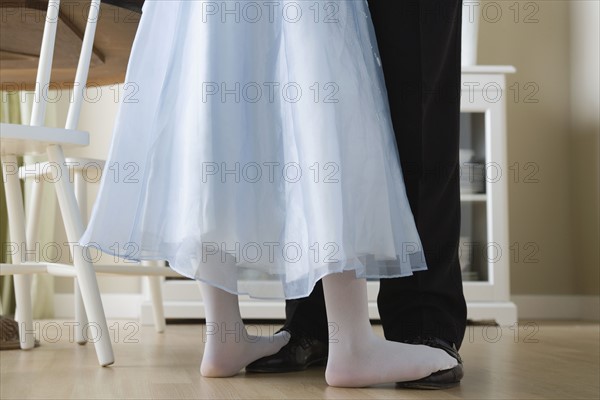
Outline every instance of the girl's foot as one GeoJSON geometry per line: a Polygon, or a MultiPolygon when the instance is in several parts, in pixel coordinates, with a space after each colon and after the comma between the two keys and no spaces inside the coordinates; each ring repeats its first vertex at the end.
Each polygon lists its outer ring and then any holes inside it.
{"type": "MultiPolygon", "coordinates": [[[[290,336],[288,332],[284,331],[277,333],[272,336],[255,336],[248,333],[242,322],[235,322],[233,327],[222,325],[211,332],[207,332],[206,342],[200,370],[202,375],[206,377],[227,377],[235,375],[247,365],[256,360],[276,353],[284,346],[288,343],[290,336]]],[[[210,326],[207,326],[207,331],[211,331],[210,326]]]]}
{"type": "Polygon", "coordinates": [[[457,360],[442,350],[423,345],[414,345],[388,341],[373,334],[369,337],[354,344],[336,342],[330,344],[329,357],[326,372],[326,380],[329,385],[341,387],[362,387],[376,384],[415,380],[420,379],[440,370],[450,369],[457,365],[457,360]]]}

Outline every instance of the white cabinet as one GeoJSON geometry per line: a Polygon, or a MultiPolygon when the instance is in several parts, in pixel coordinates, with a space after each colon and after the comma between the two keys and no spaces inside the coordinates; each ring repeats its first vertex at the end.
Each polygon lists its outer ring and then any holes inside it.
{"type": "MultiPolygon", "coordinates": [[[[494,320],[503,325],[513,325],[517,320],[516,306],[510,301],[509,275],[510,259],[510,244],[508,236],[508,202],[507,185],[509,176],[506,151],[506,103],[508,95],[505,74],[516,72],[511,66],[463,66],[461,106],[461,142],[462,154],[472,159],[461,165],[462,186],[465,192],[461,194],[462,215],[460,257],[463,269],[464,289],[468,307],[468,318],[475,320],[494,320]]],[[[205,317],[197,283],[186,280],[164,280],[163,285],[166,317],[188,319],[205,317]]],[[[285,319],[284,301],[265,301],[241,298],[242,317],[253,319],[285,319]]],[[[379,282],[368,282],[370,318],[379,319],[376,301],[379,282]]],[[[244,281],[239,285],[260,285],[263,293],[272,291],[279,285],[279,281],[244,281]]],[[[147,299],[142,306],[142,322],[152,324],[152,305],[147,299]]]]}
{"type": "Polygon", "coordinates": [[[506,104],[509,94],[506,87],[506,74],[515,73],[515,68],[508,66],[472,66],[463,68],[462,75],[461,117],[461,150],[471,150],[474,162],[461,163],[461,190],[466,189],[461,195],[461,211],[462,215],[460,257],[463,269],[464,290],[468,306],[468,318],[475,320],[492,319],[503,325],[511,325],[517,321],[517,308],[510,300],[510,263],[511,251],[508,233],[508,186],[509,172],[506,149],[506,104]],[[484,173],[483,188],[478,185],[480,170],[484,173]]]}

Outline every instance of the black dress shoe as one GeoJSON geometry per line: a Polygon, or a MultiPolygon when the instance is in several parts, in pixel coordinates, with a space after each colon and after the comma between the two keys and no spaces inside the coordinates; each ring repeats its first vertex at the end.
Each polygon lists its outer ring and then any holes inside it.
{"type": "Polygon", "coordinates": [[[303,371],[312,366],[321,366],[326,365],[328,354],[328,343],[319,340],[292,334],[289,342],[276,354],[259,359],[246,366],[246,372],[274,373],[303,371]]]}
{"type": "Polygon", "coordinates": [[[457,360],[458,364],[454,367],[449,369],[438,371],[424,378],[418,380],[402,382],[397,382],[397,387],[415,389],[446,389],[458,386],[464,374],[463,369],[463,363],[461,358],[455,345],[438,338],[432,337],[426,338],[418,338],[406,342],[412,344],[421,344],[436,348],[442,349],[457,360]]]}

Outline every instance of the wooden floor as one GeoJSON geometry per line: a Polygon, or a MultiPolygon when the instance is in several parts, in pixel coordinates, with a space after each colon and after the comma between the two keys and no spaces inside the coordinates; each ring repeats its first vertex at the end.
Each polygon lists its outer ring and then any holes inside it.
{"type": "MultiPolygon", "coordinates": [[[[598,323],[576,322],[522,322],[518,328],[469,327],[461,353],[465,362],[466,375],[460,387],[444,391],[395,390],[393,384],[363,389],[343,389],[327,387],[322,367],[305,372],[272,375],[240,373],[237,377],[222,379],[208,379],[200,377],[199,366],[203,347],[201,336],[204,325],[168,325],[166,334],[156,334],[152,327],[139,327],[138,322],[118,321],[109,322],[117,361],[112,367],[102,368],[97,365],[93,345],[80,346],[70,342],[67,321],[40,321],[37,327],[41,340],[41,347],[28,351],[17,350],[0,352],[0,398],[95,399],[321,399],[546,399],[600,399],[599,381],[600,377],[599,328],[598,323]]],[[[264,333],[275,330],[274,326],[259,326],[264,333]]],[[[376,331],[381,334],[381,326],[375,326],[376,331]]]]}

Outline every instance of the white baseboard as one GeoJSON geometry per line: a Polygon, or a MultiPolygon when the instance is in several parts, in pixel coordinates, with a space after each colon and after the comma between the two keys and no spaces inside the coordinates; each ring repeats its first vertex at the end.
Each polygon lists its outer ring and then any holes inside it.
{"type": "Polygon", "coordinates": [[[585,320],[600,321],[600,296],[583,296],[581,309],[582,313],[582,318],[585,320]]]}
{"type": "MultiPolygon", "coordinates": [[[[139,319],[141,311],[142,298],[141,294],[114,293],[110,294],[102,294],[101,297],[107,319],[139,319]]],[[[55,318],[60,319],[73,319],[75,314],[74,311],[74,296],[71,292],[70,294],[54,294],[54,302],[55,318]]]]}
{"type": "Polygon", "coordinates": [[[512,295],[511,300],[516,304],[518,311],[519,319],[541,319],[574,320],[583,320],[600,321],[600,296],[559,295],[512,295]]]}
{"type": "MultiPolygon", "coordinates": [[[[600,296],[554,295],[513,295],[510,300],[517,305],[519,319],[589,320],[594,321],[600,321],[600,296]]],[[[114,294],[102,294],[102,300],[107,318],[113,319],[127,318],[138,319],[142,317],[142,308],[150,307],[149,302],[143,300],[143,294],[112,293],[114,294]]],[[[73,294],[54,294],[55,318],[74,318],[73,294]]],[[[171,311],[166,313],[168,317],[174,317],[185,318],[197,304],[187,304],[186,310],[179,315],[177,311],[177,302],[165,301],[165,307],[171,311]]],[[[266,318],[265,311],[262,306],[244,302],[243,307],[250,318],[266,318]]],[[[278,316],[283,316],[283,302],[277,304],[278,316]]],[[[202,311],[195,309],[193,317],[200,318],[202,311]]],[[[370,312],[372,318],[377,318],[377,310],[373,308],[370,312]]],[[[147,314],[147,319],[151,318],[151,314],[147,314]]]]}

